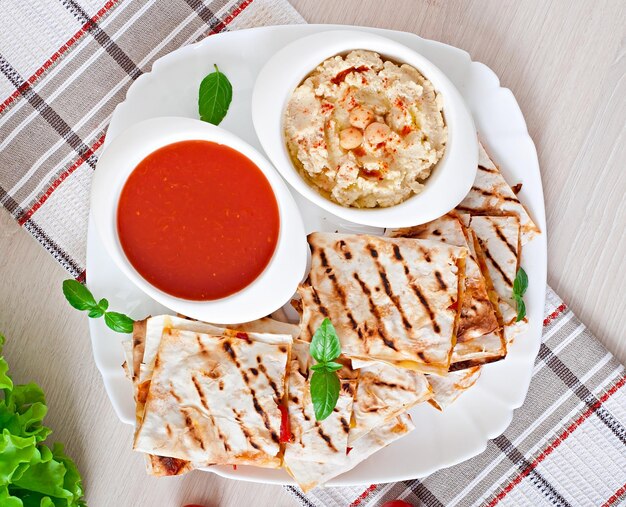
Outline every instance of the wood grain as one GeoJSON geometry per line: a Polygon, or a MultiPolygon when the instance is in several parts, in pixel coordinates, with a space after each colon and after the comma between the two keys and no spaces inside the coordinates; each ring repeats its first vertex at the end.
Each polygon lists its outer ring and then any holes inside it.
{"type": "MultiPolygon", "coordinates": [[[[624,120],[626,116],[625,47],[626,3],[621,0],[589,2],[582,0],[545,2],[541,0],[422,1],[390,0],[293,0],[293,4],[309,22],[365,25],[409,31],[466,49],[474,59],[488,64],[517,97],[538,150],[544,184],[549,232],[549,282],[603,343],[622,361],[626,361],[626,340],[621,325],[626,305],[621,289],[626,285],[625,270],[621,266],[626,256],[626,145],[624,120]]],[[[9,339],[5,351],[17,382],[36,381],[46,389],[50,408],[47,422],[54,430],[53,438],[66,443],[68,453],[75,458],[84,476],[89,506],[178,506],[199,501],[208,507],[250,505],[293,505],[291,498],[281,487],[236,482],[197,472],[181,478],[158,480],[145,476],[141,456],[131,451],[131,429],[116,419],[92,357],[86,318],[69,308],[60,295],[61,282],[67,273],[4,212],[0,213],[0,328],[9,339]]]]}

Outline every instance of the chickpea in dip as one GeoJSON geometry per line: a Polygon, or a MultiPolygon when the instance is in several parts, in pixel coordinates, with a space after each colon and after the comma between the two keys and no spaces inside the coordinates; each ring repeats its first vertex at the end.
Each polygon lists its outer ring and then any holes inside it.
{"type": "Polygon", "coordinates": [[[443,102],[430,81],[412,66],[384,60],[376,53],[364,50],[355,50],[344,56],[335,56],[326,60],[316,68],[292,94],[285,113],[284,129],[287,146],[294,163],[302,175],[325,196],[343,206],[361,208],[387,207],[395,205],[422,191],[425,182],[444,153],[447,137],[447,130],[442,112],[443,102]]]}

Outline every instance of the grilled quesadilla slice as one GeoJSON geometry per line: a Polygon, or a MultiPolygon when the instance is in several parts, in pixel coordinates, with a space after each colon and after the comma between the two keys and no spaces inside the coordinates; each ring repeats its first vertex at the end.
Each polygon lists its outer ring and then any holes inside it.
{"type": "MultiPolygon", "coordinates": [[[[499,329],[499,323],[488,293],[486,282],[471,248],[470,253],[466,258],[461,305],[456,341],[451,360],[456,367],[467,367],[475,364],[503,359],[506,354],[506,343],[499,329]]],[[[393,237],[403,237],[441,241],[451,245],[469,248],[469,234],[457,213],[450,213],[426,224],[408,228],[393,230],[387,233],[393,237]]]]}
{"type": "Polygon", "coordinates": [[[133,322],[132,352],[132,368],[128,367],[132,372],[133,381],[136,382],[137,380],[144,354],[147,328],[147,319],[133,322]]]}
{"type": "Polygon", "coordinates": [[[521,226],[521,243],[525,244],[540,234],[540,230],[533,221],[513,190],[506,182],[499,169],[489,157],[483,146],[479,142],[479,158],[477,175],[471,190],[457,208],[459,211],[468,212],[473,215],[486,215],[490,216],[513,215],[518,216],[521,226]]]}
{"type": "MultiPolygon", "coordinates": [[[[219,333],[225,331],[223,327],[205,323],[181,316],[162,315],[135,322],[133,336],[133,340],[127,344],[123,344],[126,356],[128,345],[132,347],[132,360],[127,359],[128,370],[134,385],[134,393],[136,404],[136,433],[141,425],[146,400],[154,367],[154,362],[163,331],[169,328],[178,328],[184,330],[219,333]],[[136,370],[132,365],[138,365],[136,370]]],[[[146,459],[147,472],[152,475],[178,475],[195,468],[191,463],[168,457],[157,456],[147,454],[146,459]]],[[[296,336],[299,331],[298,326],[281,322],[268,318],[263,318],[255,321],[237,325],[240,331],[248,331],[281,334],[291,334],[296,336]]]]}
{"type": "Polygon", "coordinates": [[[194,465],[188,461],[175,458],[152,455],[153,454],[145,454],[146,469],[149,474],[158,477],[182,475],[194,469],[194,465]]]}
{"type": "Polygon", "coordinates": [[[327,463],[295,460],[284,466],[305,493],[318,486],[352,469],[360,463],[381,449],[407,434],[415,428],[408,413],[403,415],[371,431],[354,443],[341,462],[327,463]]]}
{"type": "Polygon", "coordinates": [[[292,339],[289,335],[247,333],[245,337],[230,335],[216,335],[168,328],[164,330],[158,350],[145,407],[143,420],[135,438],[134,449],[141,452],[180,459],[204,466],[211,464],[246,464],[264,467],[276,468],[280,466],[279,439],[281,424],[281,412],[278,405],[283,402],[285,380],[292,339]]]}
{"type": "Polygon", "coordinates": [[[433,390],[433,395],[429,402],[439,410],[443,410],[455,401],[461,394],[474,385],[480,376],[481,369],[480,365],[475,367],[469,368],[463,370],[451,372],[443,376],[431,375],[426,376],[433,390]]]}
{"type": "Polygon", "coordinates": [[[353,406],[353,423],[348,436],[348,445],[353,448],[356,442],[367,434],[373,429],[392,421],[418,403],[428,400],[432,395],[432,391],[424,373],[398,368],[388,364],[379,362],[370,362],[363,365],[359,370],[359,377],[355,399],[353,406]]]}
{"type": "Polygon", "coordinates": [[[122,366],[126,376],[133,384],[134,389],[133,372],[133,348],[132,339],[130,340],[126,340],[122,342],[122,346],[125,360],[122,366]]]}
{"type": "Polygon", "coordinates": [[[309,353],[309,343],[295,339],[292,349],[289,377],[288,398],[288,413],[292,437],[290,442],[285,445],[284,460],[287,467],[293,461],[316,461],[329,463],[343,460],[347,449],[353,405],[353,401],[356,389],[356,375],[350,372],[346,375],[343,369],[338,372],[340,380],[340,388],[339,399],[333,412],[325,419],[321,421],[316,420],[310,393],[310,376],[313,372],[309,369],[313,361],[309,353]]]}
{"type": "Polygon", "coordinates": [[[482,252],[489,275],[494,288],[500,299],[499,309],[505,324],[510,323],[515,316],[511,313],[511,309],[514,305],[513,294],[513,285],[519,265],[520,253],[520,228],[519,221],[516,216],[473,216],[469,225],[475,234],[482,252]]]}
{"type": "Polygon", "coordinates": [[[298,289],[302,299],[301,338],[308,342],[325,317],[329,317],[338,333],[344,355],[351,359],[378,360],[406,368],[429,372],[444,372],[448,370],[451,350],[454,343],[458,310],[459,280],[463,274],[467,249],[430,241],[401,238],[387,238],[364,235],[312,233],[308,239],[312,254],[309,281],[298,289]]]}

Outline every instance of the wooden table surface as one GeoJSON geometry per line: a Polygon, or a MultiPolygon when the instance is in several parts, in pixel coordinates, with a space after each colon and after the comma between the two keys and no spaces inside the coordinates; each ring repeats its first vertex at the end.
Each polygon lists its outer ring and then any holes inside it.
{"type": "MultiPolygon", "coordinates": [[[[475,59],[489,65],[518,99],[537,147],[542,170],[548,222],[549,283],[599,338],[622,362],[626,361],[626,337],[621,323],[626,307],[622,291],[626,285],[626,272],[621,265],[626,257],[626,143],[625,128],[626,108],[626,37],[626,4],[623,0],[599,1],[488,0],[460,1],[426,0],[293,0],[294,5],[308,22],[365,25],[408,31],[466,49],[475,59]]],[[[197,502],[209,506],[270,506],[293,505],[292,499],[281,487],[235,482],[198,472],[180,478],[156,479],[145,476],[141,456],[131,451],[131,428],[118,421],[108,400],[91,354],[86,317],[70,309],[61,295],[61,282],[67,274],[28,234],[0,212],[0,328],[9,339],[5,351],[17,382],[37,381],[46,391],[50,409],[47,422],[54,430],[53,438],[66,443],[68,453],[75,458],[82,473],[90,506],[171,507],[197,502]]]]}

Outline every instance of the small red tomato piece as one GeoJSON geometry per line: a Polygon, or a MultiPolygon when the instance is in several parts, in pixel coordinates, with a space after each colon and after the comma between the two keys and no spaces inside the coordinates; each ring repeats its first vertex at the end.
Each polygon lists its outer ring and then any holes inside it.
{"type": "Polygon", "coordinates": [[[385,503],[382,507],[413,507],[413,505],[405,501],[401,500],[392,500],[394,501],[389,501],[385,503]]]}
{"type": "Polygon", "coordinates": [[[288,412],[287,406],[280,404],[279,409],[281,413],[281,419],[280,436],[279,441],[282,443],[287,443],[291,441],[292,437],[288,412]]]}
{"type": "Polygon", "coordinates": [[[188,504],[183,506],[184,507],[205,507],[199,504],[188,504]]]}

